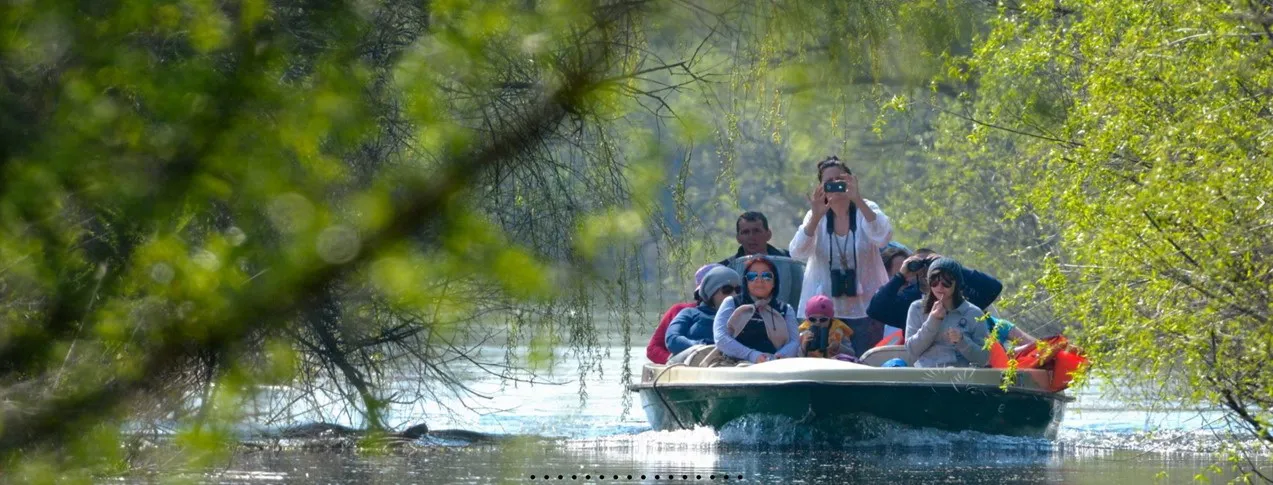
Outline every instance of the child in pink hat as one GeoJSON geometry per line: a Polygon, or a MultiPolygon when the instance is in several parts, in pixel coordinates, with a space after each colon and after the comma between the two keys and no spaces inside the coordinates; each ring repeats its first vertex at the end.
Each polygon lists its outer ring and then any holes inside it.
{"type": "Polygon", "coordinates": [[[803,353],[805,357],[832,358],[843,360],[856,361],[850,338],[854,332],[844,322],[834,317],[834,303],[830,298],[824,295],[815,295],[806,301],[806,319],[799,327],[803,353]]]}

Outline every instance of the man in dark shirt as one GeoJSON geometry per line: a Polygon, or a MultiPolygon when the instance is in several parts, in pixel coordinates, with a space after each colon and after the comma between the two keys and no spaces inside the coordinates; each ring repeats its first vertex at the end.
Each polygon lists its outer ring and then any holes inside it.
{"type": "MultiPolygon", "coordinates": [[[[926,281],[920,276],[928,272],[928,263],[924,265],[916,271],[909,271],[907,267],[911,261],[924,261],[929,263],[942,256],[930,249],[921,248],[901,265],[901,269],[873,296],[867,310],[868,316],[891,326],[901,329],[905,329],[908,310],[912,302],[921,299],[926,281]]],[[[995,301],[1002,291],[1002,283],[988,274],[965,267],[963,272],[964,286],[963,290],[966,300],[985,311],[995,301]]]]}
{"type": "Polygon", "coordinates": [[[736,254],[719,262],[727,267],[733,259],[745,256],[761,254],[765,255],[790,257],[790,253],[786,250],[780,249],[768,244],[772,236],[766,216],[760,212],[748,211],[740,215],[736,221],[736,239],[740,246],[736,254]]]}

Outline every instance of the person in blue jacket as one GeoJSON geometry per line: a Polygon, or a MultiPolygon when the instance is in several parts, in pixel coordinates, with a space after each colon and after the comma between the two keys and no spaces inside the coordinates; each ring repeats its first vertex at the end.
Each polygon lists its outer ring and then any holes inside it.
{"type": "Polygon", "coordinates": [[[722,302],[739,291],[742,284],[740,275],[733,269],[723,266],[715,266],[704,275],[700,289],[701,298],[697,306],[681,310],[668,325],[664,343],[672,355],[668,362],[679,362],[685,357],[680,355],[692,347],[699,345],[714,345],[713,331],[714,319],[722,302]]]}
{"type": "MultiPolygon", "coordinates": [[[[920,300],[927,288],[927,273],[931,264],[943,256],[928,248],[920,248],[902,263],[899,271],[872,297],[867,310],[868,316],[893,327],[905,328],[909,308],[913,302],[920,300]]],[[[963,295],[966,300],[981,309],[987,310],[1002,292],[1003,286],[1001,282],[986,273],[961,266],[960,272],[964,283],[963,295]]],[[[990,330],[1002,341],[1010,337],[1021,343],[1031,343],[1036,339],[1003,319],[986,319],[988,326],[996,326],[990,330]]]]}
{"type": "MultiPolygon", "coordinates": [[[[931,249],[921,248],[904,261],[899,272],[893,275],[887,283],[872,297],[867,310],[868,316],[893,327],[904,328],[910,304],[920,299],[926,289],[926,274],[931,263],[942,256],[931,249]]],[[[965,282],[964,297],[971,303],[982,309],[988,308],[999,296],[1003,288],[1000,281],[985,273],[964,267],[961,274],[965,282]]]]}

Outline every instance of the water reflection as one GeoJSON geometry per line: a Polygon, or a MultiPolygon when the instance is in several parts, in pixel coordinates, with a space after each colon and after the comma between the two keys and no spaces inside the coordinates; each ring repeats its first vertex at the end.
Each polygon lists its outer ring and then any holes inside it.
{"type": "MultiPolygon", "coordinates": [[[[983,449],[973,441],[950,446],[856,448],[848,450],[807,447],[766,447],[726,444],[690,445],[683,435],[667,443],[640,434],[625,442],[614,439],[587,442],[567,440],[528,440],[496,446],[418,448],[381,456],[305,452],[253,453],[236,456],[235,464],[222,472],[204,475],[195,481],[206,483],[526,483],[547,481],[557,483],[715,483],[736,482],[741,474],[743,483],[860,483],[870,481],[885,483],[1061,483],[1074,484],[1141,483],[1193,483],[1193,477],[1211,463],[1196,455],[1163,455],[1129,452],[1086,453],[1067,450],[1009,449],[983,449]]],[[[1233,473],[1207,474],[1212,481],[1233,479],[1233,473]]]]}
{"type": "MultiPolygon", "coordinates": [[[[568,385],[507,385],[491,379],[469,383],[475,391],[495,396],[480,409],[427,401],[391,409],[390,425],[426,422],[433,428],[456,428],[512,436],[495,444],[476,444],[460,439],[432,437],[386,455],[297,451],[240,453],[225,470],[190,477],[201,483],[543,483],[547,475],[553,483],[722,483],[743,477],[744,483],[833,483],[878,481],[882,483],[1064,483],[1071,484],[1193,483],[1193,477],[1218,460],[1218,455],[1179,453],[1183,451],[1215,451],[1220,441],[1205,423],[1215,423],[1215,413],[1192,410],[1139,410],[1105,398],[1095,389],[1076,390],[1078,400],[1069,407],[1057,441],[907,428],[865,419],[852,425],[867,432],[850,439],[833,429],[808,428],[783,417],[748,416],[720,430],[653,431],[646,422],[638,402],[625,407],[625,390],[615,379],[628,367],[639,375],[640,361],[623,362],[621,347],[612,348],[599,371],[573,383],[578,363],[563,357],[549,376],[568,385]],[[587,401],[580,399],[580,387],[587,389],[587,401]]],[[[291,422],[324,421],[358,426],[356,418],[332,413],[318,402],[307,408],[297,406],[287,390],[263,394],[258,416],[291,416],[291,422]]],[[[1218,474],[1205,474],[1210,480],[1224,482],[1237,475],[1227,468],[1218,474]]],[[[504,348],[492,347],[481,352],[504,352],[504,348]]],[[[317,401],[340,398],[324,395],[317,401]]]]}

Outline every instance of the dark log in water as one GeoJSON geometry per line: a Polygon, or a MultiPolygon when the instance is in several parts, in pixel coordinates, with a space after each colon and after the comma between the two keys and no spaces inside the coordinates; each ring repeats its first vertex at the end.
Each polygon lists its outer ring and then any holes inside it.
{"type": "Polygon", "coordinates": [[[429,438],[452,441],[461,441],[471,445],[490,444],[505,440],[505,436],[456,429],[430,430],[426,424],[419,424],[407,427],[400,431],[384,433],[361,429],[357,429],[342,425],[325,423],[308,423],[265,432],[258,436],[247,437],[242,444],[249,448],[341,449],[357,447],[361,445],[380,446],[398,446],[429,438]]]}

